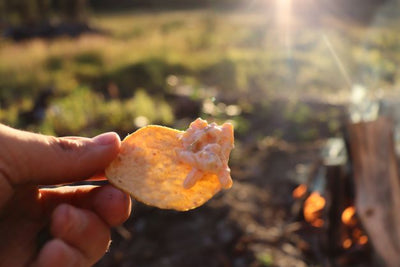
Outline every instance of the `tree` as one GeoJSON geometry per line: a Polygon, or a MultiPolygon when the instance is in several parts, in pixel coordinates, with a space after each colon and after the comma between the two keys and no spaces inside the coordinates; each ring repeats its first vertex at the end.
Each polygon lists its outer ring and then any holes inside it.
{"type": "Polygon", "coordinates": [[[16,0],[10,1],[4,0],[0,0],[0,15],[1,13],[5,23],[14,26],[34,26],[49,23],[52,16],[66,23],[76,23],[85,22],[87,19],[87,0],[16,0]]]}
{"type": "Polygon", "coordinates": [[[38,37],[54,37],[64,35],[77,36],[85,32],[100,32],[87,26],[87,0],[15,0],[11,1],[5,0],[0,0],[0,31],[3,27],[5,31],[4,35],[15,40],[21,40],[38,37]]]}

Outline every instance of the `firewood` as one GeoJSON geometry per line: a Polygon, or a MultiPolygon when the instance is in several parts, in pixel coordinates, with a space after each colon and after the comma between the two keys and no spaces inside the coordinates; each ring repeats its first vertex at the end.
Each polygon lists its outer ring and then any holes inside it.
{"type": "Polygon", "coordinates": [[[387,266],[392,267],[399,266],[400,258],[400,185],[393,135],[393,124],[391,120],[383,117],[371,122],[365,122],[348,125],[350,149],[350,157],[352,161],[354,175],[356,200],[355,201],[357,212],[362,223],[376,252],[379,254],[387,266]]]}

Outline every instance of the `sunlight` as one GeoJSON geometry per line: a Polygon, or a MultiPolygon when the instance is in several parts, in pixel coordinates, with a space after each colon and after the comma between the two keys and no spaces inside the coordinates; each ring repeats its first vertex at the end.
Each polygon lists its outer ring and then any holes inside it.
{"type": "Polygon", "coordinates": [[[278,20],[284,25],[289,23],[290,21],[292,10],[292,0],[276,0],[277,14],[278,20]]]}
{"type": "Polygon", "coordinates": [[[292,1],[294,0],[275,0],[276,10],[276,20],[277,28],[278,32],[281,37],[281,42],[287,50],[287,51],[290,55],[291,43],[291,31],[292,31],[291,27],[293,15],[292,12],[292,1]]]}
{"type": "Polygon", "coordinates": [[[336,64],[338,68],[340,73],[344,79],[349,89],[353,87],[353,83],[347,70],[344,65],[342,61],[339,57],[334,48],[332,44],[326,35],[323,35],[323,40],[333,58],[335,63],[336,64]]]}

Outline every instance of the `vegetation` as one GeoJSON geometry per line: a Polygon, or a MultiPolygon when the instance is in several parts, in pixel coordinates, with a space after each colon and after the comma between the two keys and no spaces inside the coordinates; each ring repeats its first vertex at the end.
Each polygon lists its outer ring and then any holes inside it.
{"type": "Polygon", "coordinates": [[[15,26],[19,25],[28,26],[32,26],[43,23],[48,23],[53,18],[61,19],[67,21],[75,22],[84,20],[87,7],[86,0],[77,0],[67,1],[63,0],[59,1],[43,0],[18,0],[12,1],[0,0],[0,14],[2,19],[0,19],[0,28],[2,20],[8,24],[15,26]]]}
{"type": "MultiPolygon", "coordinates": [[[[400,74],[396,67],[400,59],[398,51],[398,36],[389,28],[355,26],[347,29],[341,22],[319,21],[317,26],[312,22],[299,19],[290,26],[280,25],[279,20],[267,10],[247,11],[186,10],[186,11],[141,12],[135,11],[93,14],[92,24],[105,30],[106,34],[86,35],[73,39],[65,37],[53,40],[38,39],[17,43],[3,39],[0,43],[0,119],[3,123],[56,135],[75,134],[92,135],[100,131],[115,130],[123,134],[134,130],[136,117],[145,118],[144,122],[180,126],[185,125],[186,119],[198,116],[211,116],[215,119],[232,119],[242,134],[252,129],[247,113],[267,118],[277,107],[272,104],[276,97],[285,96],[288,104],[281,108],[282,119],[293,123],[298,139],[316,139],[321,132],[308,122],[329,122],[329,131],[334,132],[338,114],[327,111],[317,114],[308,107],[296,102],[297,98],[338,96],[340,92],[348,92],[350,86],[341,72],[329,47],[333,47],[352,82],[366,85],[372,89],[380,87],[387,89],[393,88],[399,80],[400,74]],[[51,90],[48,105],[44,105],[44,114],[39,120],[31,122],[21,121],[21,115],[32,110],[44,90],[51,90]],[[191,106],[199,106],[198,110],[185,110],[185,104],[191,106]],[[310,126],[302,133],[304,126],[310,126]]],[[[287,129],[277,125],[267,133],[280,135],[287,129]]]]}

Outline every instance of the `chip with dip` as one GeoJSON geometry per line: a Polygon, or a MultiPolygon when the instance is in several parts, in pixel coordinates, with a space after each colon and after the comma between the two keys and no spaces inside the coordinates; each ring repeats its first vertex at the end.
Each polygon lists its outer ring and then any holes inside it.
{"type": "Polygon", "coordinates": [[[164,209],[172,209],[182,211],[190,210],[202,205],[222,189],[228,189],[233,185],[228,165],[229,155],[234,146],[233,124],[227,123],[219,126],[215,123],[208,124],[205,120],[199,118],[192,122],[186,131],[181,131],[161,126],[153,125],[143,127],[127,137],[122,141],[121,150],[117,157],[106,169],[106,176],[113,185],[128,193],[137,200],[149,205],[164,209]]]}

